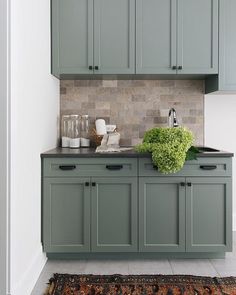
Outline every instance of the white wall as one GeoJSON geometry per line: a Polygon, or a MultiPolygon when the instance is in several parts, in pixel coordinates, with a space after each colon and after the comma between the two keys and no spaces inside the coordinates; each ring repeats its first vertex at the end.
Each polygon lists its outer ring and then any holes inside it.
{"type": "Polygon", "coordinates": [[[235,154],[235,156],[233,159],[233,227],[236,231],[236,93],[235,95],[206,95],[205,98],[205,145],[215,147],[224,150],[232,152],[235,154]]]}
{"type": "Polygon", "coordinates": [[[11,295],[29,295],[46,261],[41,249],[40,235],[41,179],[40,153],[56,146],[57,142],[57,122],[59,111],[59,81],[50,75],[50,0],[11,0],[11,119],[11,216],[11,295]]]}
{"type": "Polygon", "coordinates": [[[8,151],[9,139],[8,133],[9,123],[9,86],[8,82],[9,62],[9,53],[8,55],[9,47],[8,41],[9,27],[9,13],[8,4],[7,0],[0,0],[0,145],[0,207],[0,294],[6,294],[8,287],[8,218],[9,209],[8,205],[9,187],[8,166],[9,168],[9,155],[8,151]]]}

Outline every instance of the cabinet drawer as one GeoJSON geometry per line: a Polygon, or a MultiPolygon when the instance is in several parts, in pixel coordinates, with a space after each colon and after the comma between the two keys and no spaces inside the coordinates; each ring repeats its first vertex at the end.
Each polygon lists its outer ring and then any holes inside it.
{"type": "Polygon", "coordinates": [[[137,176],[137,159],[121,158],[117,159],[103,158],[85,158],[47,158],[43,160],[43,169],[44,177],[52,177],[91,176],[137,176]]]}
{"type": "Polygon", "coordinates": [[[223,176],[228,177],[226,176],[231,176],[232,170],[232,165],[231,158],[209,158],[203,157],[205,158],[198,158],[197,160],[187,161],[184,166],[182,170],[174,174],[169,174],[165,175],[161,173],[154,167],[151,159],[139,159],[139,176],[166,176],[164,177],[172,176],[223,176]]]}

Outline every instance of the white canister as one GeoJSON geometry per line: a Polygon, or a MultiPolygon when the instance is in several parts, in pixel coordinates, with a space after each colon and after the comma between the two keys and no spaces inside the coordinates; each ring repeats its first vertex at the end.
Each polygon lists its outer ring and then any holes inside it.
{"type": "Polygon", "coordinates": [[[70,141],[70,148],[79,148],[80,146],[80,138],[71,138],[70,141]]]}
{"type": "Polygon", "coordinates": [[[96,127],[96,131],[97,135],[102,135],[107,134],[106,128],[106,124],[104,119],[97,119],[95,123],[96,127]]]}
{"type": "Polygon", "coordinates": [[[86,138],[81,138],[80,143],[81,147],[89,147],[90,145],[90,140],[86,138]]]}
{"type": "Polygon", "coordinates": [[[65,148],[70,147],[70,138],[65,136],[63,136],[62,139],[62,148],[65,148]]]}

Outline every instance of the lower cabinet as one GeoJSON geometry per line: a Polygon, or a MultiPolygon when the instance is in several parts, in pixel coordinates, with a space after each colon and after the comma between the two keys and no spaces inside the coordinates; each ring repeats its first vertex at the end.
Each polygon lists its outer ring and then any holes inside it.
{"type": "Polygon", "coordinates": [[[90,187],[86,185],[89,184],[89,178],[45,178],[44,181],[43,204],[43,244],[45,252],[51,253],[62,252],[68,253],[79,252],[90,252],[90,187]]]}
{"type": "Polygon", "coordinates": [[[210,158],[188,164],[181,170],[182,175],[161,175],[154,171],[150,158],[140,162],[137,170],[137,161],[130,159],[122,159],[122,165],[117,160],[85,159],[89,162],[64,159],[60,160],[56,159],[51,160],[44,167],[42,207],[42,221],[43,225],[42,236],[44,251],[49,254],[58,253],[89,253],[108,252],[112,253],[127,252],[139,253],[152,252],[161,252],[170,253],[185,252],[194,255],[201,252],[210,253],[222,253],[232,250],[232,186],[231,163],[226,159],[216,159],[210,158]]]}
{"type": "Polygon", "coordinates": [[[223,252],[232,250],[232,213],[231,182],[230,178],[213,178],[209,177],[205,178],[198,177],[194,178],[186,178],[187,187],[186,188],[186,252],[223,252]]]}
{"type": "Polygon", "coordinates": [[[110,178],[92,178],[92,194],[91,192],[92,200],[91,232],[92,252],[137,252],[138,247],[137,242],[137,204],[138,200],[137,185],[137,180],[135,177],[121,178],[110,178]]]}
{"type": "Polygon", "coordinates": [[[137,205],[138,201],[137,182],[137,178],[133,177],[111,177],[101,178],[97,177],[91,178],[44,178],[44,185],[43,210],[43,238],[44,250],[49,253],[54,253],[59,252],[63,253],[84,252],[137,252],[138,248],[137,233],[137,205]]]}
{"type": "Polygon", "coordinates": [[[173,177],[141,177],[139,183],[139,248],[141,252],[224,252],[232,250],[232,203],[231,178],[209,177],[202,178],[200,177],[183,178],[173,177]]]}
{"type": "Polygon", "coordinates": [[[139,179],[139,250],[142,252],[185,252],[185,178],[171,177],[143,177],[139,179]]]}

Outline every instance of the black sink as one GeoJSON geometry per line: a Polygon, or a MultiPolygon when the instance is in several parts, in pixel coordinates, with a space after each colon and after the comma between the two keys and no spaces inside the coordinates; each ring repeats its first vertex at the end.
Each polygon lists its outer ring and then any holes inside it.
{"type": "Polygon", "coordinates": [[[200,151],[199,152],[203,153],[207,153],[210,152],[208,153],[215,152],[220,152],[220,150],[208,147],[203,147],[201,146],[196,148],[200,151]]]}

